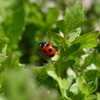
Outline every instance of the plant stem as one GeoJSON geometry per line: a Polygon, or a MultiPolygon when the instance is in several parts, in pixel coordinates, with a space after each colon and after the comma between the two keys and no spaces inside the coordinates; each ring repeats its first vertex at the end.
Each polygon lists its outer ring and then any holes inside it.
{"type": "Polygon", "coordinates": [[[61,42],[60,51],[60,57],[58,61],[58,77],[62,76],[61,75],[61,67],[62,59],[63,55],[61,54],[63,53],[62,50],[63,52],[62,44],[61,42]]]}

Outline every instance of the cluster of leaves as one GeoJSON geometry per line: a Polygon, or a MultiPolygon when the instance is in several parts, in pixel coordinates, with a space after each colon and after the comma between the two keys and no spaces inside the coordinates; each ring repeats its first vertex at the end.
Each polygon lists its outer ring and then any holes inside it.
{"type": "MultiPolygon", "coordinates": [[[[20,3],[15,2],[11,2],[13,10],[10,7],[6,8],[5,5],[1,7],[3,10],[1,13],[2,16],[0,16],[2,20],[0,20],[1,25],[0,28],[0,65],[0,100],[42,100],[40,99],[47,100],[85,100],[99,100],[100,98],[99,84],[100,76],[100,61],[99,63],[100,58],[100,54],[98,50],[99,32],[97,31],[92,32],[81,35],[82,31],[80,27],[84,24],[85,20],[85,13],[82,7],[81,2],[77,2],[72,8],[66,9],[62,20],[57,21],[57,26],[55,23],[57,19],[58,15],[58,8],[52,8],[48,9],[47,13],[45,13],[38,7],[33,2],[31,5],[30,1],[24,1],[26,2],[20,1],[20,3]],[[39,59],[41,53],[38,53],[38,43],[45,40],[45,42],[49,38],[51,43],[52,43],[56,46],[57,50],[55,57],[51,58],[51,61],[41,67],[35,67],[35,65],[31,63],[39,59]],[[48,35],[46,33],[50,30],[58,32],[60,30],[64,36],[51,32],[49,32],[48,35]],[[44,85],[49,86],[47,87],[51,88],[56,90],[47,89],[44,85]],[[28,65],[24,65],[23,62],[30,64],[28,65]],[[59,98],[57,97],[59,93],[59,98]],[[6,14],[2,13],[7,12],[6,14]]],[[[0,4],[4,5],[6,1],[0,3],[0,4]]]]}
{"type": "MultiPolygon", "coordinates": [[[[85,15],[84,11],[80,2],[77,2],[71,9],[67,9],[65,12],[63,19],[57,22],[57,25],[64,36],[63,37],[58,34],[50,33],[49,34],[50,39],[53,44],[57,45],[59,49],[58,54],[55,56],[56,57],[51,59],[56,61],[51,66],[55,67],[53,68],[55,69],[48,69],[46,70],[48,75],[52,77],[53,79],[57,81],[57,86],[59,87],[62,97],[62,99],[71,100],[75,100],[73,99],[80,100],[99,100],[98,97],[100,95],[99,93],[95,93],[97,92],[99,75],[99,70],[100,72],[99,65],[99,53],[95,50],[97,49],[92,49],[97,46],[98,46],[98,44],[97,40],[99,36],[98,31],[91,32],[84,35],[80,35],[81,33],[81,28],[80,28],[85,21],[84,17],[85,15]],[[66,69],[72,71],[72,75],[70,75],[71,73],[70,71],[70,74],[66,72],[66,69]],[[73,75],[74,72],[74,77],[73,75]],[[85,51],[84,49],[85,47],[85,51]],[[93,69],[92,67],[93,65],[93,69]],[[82,56],[83,55],[85,56],[82,56]]],[[[43,72],[44,68],[43,68],[40,73],[44,74],[43,72]]]]}

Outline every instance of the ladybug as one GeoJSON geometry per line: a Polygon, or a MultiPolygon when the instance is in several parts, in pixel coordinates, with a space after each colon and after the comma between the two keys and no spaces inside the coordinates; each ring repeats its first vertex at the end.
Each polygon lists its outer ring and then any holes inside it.
{"type": "Polygon", "coordinates": [[[41,48],[44,54],[48,57],[52,57],[56,54],[56,50],[54,46],[53,47],[52,43],[48,42],[41,42],[39,45],[41,48]]]}

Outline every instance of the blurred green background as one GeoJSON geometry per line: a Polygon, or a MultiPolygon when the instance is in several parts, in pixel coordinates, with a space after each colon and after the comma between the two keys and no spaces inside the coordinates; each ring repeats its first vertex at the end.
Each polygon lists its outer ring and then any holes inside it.
{"type": "MultiPolygon", "coordinates": [[[[59,33],[59,30],[56,24],[56,21],[62,19],[62,17],[66,8],[69,8],[74,5],[77,1],[78,0],[0,0],[0,24],[3,28],[5,36],[9,38],[9,40],[7,48],[7,59],[3,62],[2,63],[0,67],[0,84],[4,84],[0,86],[0,91],[1,97],[0,95],[0,100],[29,100],[29,96],[31,100],[41,100],[42,97],[43,99],[44,100],[58,100],[58,94],[53,90],[49,90],[53,92],[48,93],[48,90],[44,90],[44,86],[41,91],[38,86],[35,83],[34,74],[35,74],[33,66],[37,67],[42,66],[47,62],[43,57],[42,53],[39,48],[38,44],[43,41],[47,42],[50,41],[48,37],[48,32],[51,31],[56,32],[54,33],[59,33]],[[37,91],[33,92],[34,88],[35,87],[37,91]],[[48,95],[52,95],[51,98],[48,98],[48,95]],[[7,71],[8,76],[4,74],[7,71]],[[44,99],[44,94],[46,95],[47,92],[47,95],[44,99]],[[26,66],[26,70],[22,68],[26,66]],[[14,70],[12,71],[8,71],[12,69],[14,70]],[[6,86],[6,89],[2,88],[6,86]],[[3,96],[5,92],[6,96],[3,96]],[[20,83],[16,83],[16,81],[18,82],[20,83]],[[22,81],[25,80],[25,82],[22,81]],[[12,85],[15,84],[14,86],[12,85]],[[30,87],[32,86],[33,88],[30,87]],[[28,93],[31,92],[30,94],[28,93]],[[37,96],[34,95],[36,94],[37,96]]],[[[96,30],[100,30],[100,1],[98,0],[81,0],[82,2],[83,7],[86,11],[86,22],[82,27],[82,34],[85,34],[92,31],[96,30]]],[[[100,46],[99,44],[97,48],[100,53],[100,46]]],[[[53,80],[51,88],[52,87],[53,89],[53,83],[56,83],[53,80]]]]}

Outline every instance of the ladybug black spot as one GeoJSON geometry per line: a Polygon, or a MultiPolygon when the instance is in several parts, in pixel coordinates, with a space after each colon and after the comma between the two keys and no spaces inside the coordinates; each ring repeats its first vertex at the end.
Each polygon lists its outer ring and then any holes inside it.
{"type": "Polygon", "coordinates": [[[51,54],[50,57],[53,57],[54,55],[55,54],[51,54]]]}
{"type": "Polygon", "coordinates": [[[52,49],[47,50],[50,52],[52,52],[52,49]]]}

